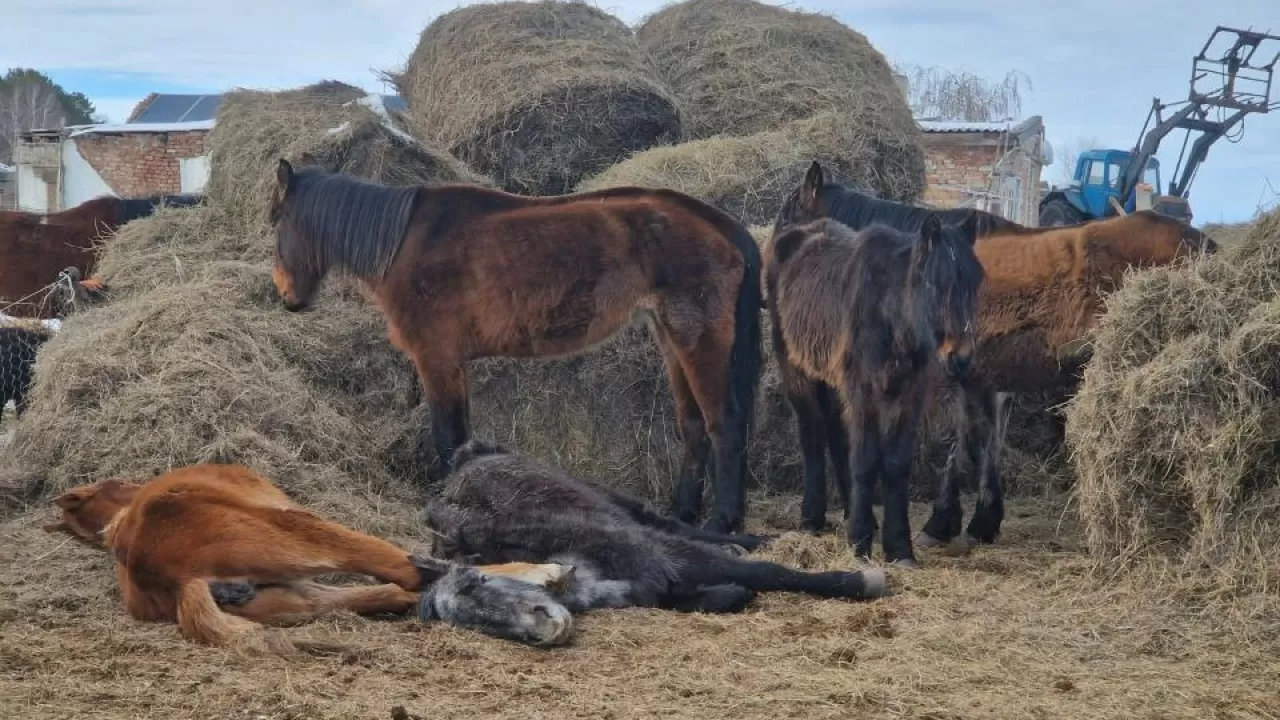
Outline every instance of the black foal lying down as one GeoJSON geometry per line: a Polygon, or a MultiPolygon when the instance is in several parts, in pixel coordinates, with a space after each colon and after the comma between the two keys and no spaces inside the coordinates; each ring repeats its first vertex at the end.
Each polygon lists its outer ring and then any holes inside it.
{"type": "MultiPolygon", "coordinates": [[[[553,592],[558,601],[574,613],[595,608],[641,606],[704,612],[738,612],[760,591],[793,591],[834,598],[875,598],[886,593],[885,571],[878,568],[848,572],[802,572],[778,564],[744,558],[726,546],[759,547],[761,537],[713,534],[650,512],[639,503],[517,453],[471,440],[454,453],[453,471],[438,496],[428,502],[427,521],[440,535],[434,555],[466,563],[541,562],[572,566],[574,571],[565,588],[553,592]]],[[[430,595],[424,592],[423,612],[430,616],[430,595]]]]}

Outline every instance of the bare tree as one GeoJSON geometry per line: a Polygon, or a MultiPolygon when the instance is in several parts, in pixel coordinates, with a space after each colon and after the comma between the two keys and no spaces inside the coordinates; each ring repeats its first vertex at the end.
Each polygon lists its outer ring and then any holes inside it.
{"type": "Polygon", "coordinates": [[[981,122],[1011,120],[1021,112],[1024,91],[1029,92],[1032,88],[1030,77],[1019,71],[1011,70],[998,82],[966,72],[954,73],[939,67],[907,66],[896,67],[895,71],[906,76],[908,80],[907,97],[914,114],[921,119],[981,122]]]}
{"type": "Polygon", "coordinates": [[[58,128],[65,125],[67,116],[54,87],[45,82],[20,81],[5,84],[0,90],[0,159],[11,159],[20,134],[31,129],[58,128]]]}
{"type": "Polygon", "coordinates": [[[1103,147],[1096,137],[1078,138],[1073,142],[1067,143],[1060,148],[1055,148],[1056,162],[1063,182],[1070,182],[1074,177],[1075,167],[1080,154],[1089,150],[1103,147]]]}

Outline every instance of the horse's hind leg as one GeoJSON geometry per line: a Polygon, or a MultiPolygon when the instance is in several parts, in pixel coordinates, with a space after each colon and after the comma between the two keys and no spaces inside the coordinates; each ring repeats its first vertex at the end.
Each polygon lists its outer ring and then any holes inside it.
{"type": "MultiPolygon", "coordinates": [[[[801,509],[802,528],[808,532],[819,533],[827,529],[826,515],[828,499],[827,494],[826,461],[827,439],[826,419],[820,404],[821,383],[812,381],[805,377],[784,358],[780,358],[782,387],[796,418],[797,430],[802,453],[803,473],[803,493],[801,509]]],[[[842,494],[847,498],[847,490],[842,494]]],[[[847,464],[847,454],[844,461],[847,464]]]]}
{"type": "Polygon", "coordinates": [[[344,587],[329,586],[309,581],[300,581],[295,583],[255,587],[253,598],[241,604],[222,607],[225,612],[265,625],[290,625],[303,623],[330,612],[345,610],[364,615],[385,614],[404,614],[416,606],[419,593],[405,590],[394,584],[344,587]]]}
{"type": "Polygon", "coordinates": [[[428,358],[425,353],[414,353],[414,361],[422,384],[426,392],[429,407],[431,440],[435,455],[427,469],[428,481],[439,481],[451,471],[450,462],[455,450],[467,440],[469,435],[469,378],[463,361],[428,358]]]}
{"type": "Polygon", "coordinates": [[[851,502],[852,479],[849,463],[849,444],[848,431],[845,426],[839,399],[835,389],[825,383],[818,383],[816,392],[826,434],[828,453],[832,462],[837,490],[840,496],[842,512],[847,515],[851,502]]]}
{"type": "Polygon", "coordinates": [[[670,510],[671,514],[680,521],[689,524],[697,522],[702,509],[703,481],[710,446],[702,413],[691,389],[677,349],[666,328],[655,320],[651,325],[663,355],[676,412],[678,428],[684,447],[679,473],[670,510]]]}
{"type": "Polygon", "coordinates": [[[710,436],[716,480],[713,510],[703,528],[718,533],[734,533],[740,531],[745,515],[745,433],[748,423],[747,410],[729,402],[733,325],[707,322],[691,333],[692,328],[673,329],[666,327],[663,331],[683,372],[688,387],[701,412],[706,434],[710,436]],[[690,344],[681,339],[694,333],[697,339],[690,344]]]}
{"type": "Polygon", "coordinates": [[[980,405],[983,417],[980,427],[981,435],[978,440],[981,458],[978,468],[981,476],[977,504],[966,532],[972,542],[992,544],[999,535],[1004,514],[1003,497],[998,468],[999,455],[1001,450],[1009,412],[1005,394],[992,392],[983,395],[980,405]]]}
{"type": "Polygon", "coordinates": [[[189,559],[190,566],[208,568],[211,575],[242,578],[257,584],[306,579],[318,575],[339,572],[370,575],[384,582],[391,582],[407,590],[416,590],[439,575],[434,570],[416,567],[408,552],[390,543],[325,520],[305,510],[288,508],[258,508],[253,515],[240,520],[236,537],[204,544],[194,550],[189,559]]]}

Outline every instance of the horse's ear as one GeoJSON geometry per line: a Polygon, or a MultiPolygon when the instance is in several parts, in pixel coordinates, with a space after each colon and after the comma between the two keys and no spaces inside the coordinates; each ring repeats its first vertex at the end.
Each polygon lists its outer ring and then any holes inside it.
{"type": "Polygon", "coordinates": [[[967,215],[962,227],[965,236],[971,245],[975,243],[980,229],[980,222],[981,218],[977,210],[970,210],[967,215]]]}
{"type": "Polygon", "coordinates": [[[941,223],[937,213],[931,212],[925,217],[920,230],[921,239],[926,249],[931,251],[935,246],[942,231],[941,223]]]}
{"type": "Polygon", "coordinates": [[[817,211],[819,195],[824,185],[824,172],[819,162],[815,160],[807,171],[801,188],[800,197],[801,204],[808,210],[817,211]]]}
{"type": "Polygon", "coordinates": [[[53,503],[56,507],[65,510],[73,510],[78,508],[84,503],[84,497],[82,493],[75,490],[70,490],[54,498],[53,503]]]}
{"type": "Polygon", "coordinates": [[[278,162],[277,173],[277,181],[282,195],[288,192],[294,173],[293,167],[286,158],[281,157],[278,162]]]}

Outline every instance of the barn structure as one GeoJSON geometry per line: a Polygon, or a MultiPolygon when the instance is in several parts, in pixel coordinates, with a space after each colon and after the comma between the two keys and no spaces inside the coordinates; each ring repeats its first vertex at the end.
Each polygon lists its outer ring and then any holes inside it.
{"type": "Polygon", "coordinates": [[[1037,227],[1042,169],[1053,162],[1052,149],[1045,137],[1045,130],[1041,116],[1032,116],[1023,120],[1002,122],[962,122],[919,119],[926,164],[926,189],[921,201],[936,207],[975,207],[992,212],[1024,225],[1037,227]]]}
{"type": "MultiPolygon", "coordinates": [[[[53,212],[74,206],[100,195],[136,196],[201,192],[209,176],[209,158],[205,139],[212,128],[223,96],[219,94],[151,94],[137,105],[125,123],[93,125],[34,130],[21,134],[15,150],[17,208],[33,212],[53,212]]],[[[405,102],[397,96],[382,96],[388,110],[403,111],[405,102]]]]}

